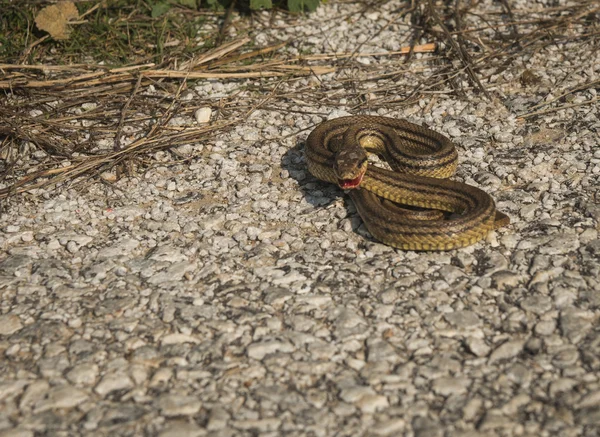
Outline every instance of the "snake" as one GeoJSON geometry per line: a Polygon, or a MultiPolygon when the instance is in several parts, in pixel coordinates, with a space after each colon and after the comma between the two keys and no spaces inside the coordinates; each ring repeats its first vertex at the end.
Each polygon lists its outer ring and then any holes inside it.
{"type": "Polygon", "coordinates": [[[458,153],[455,145],[449,138],[433,130],[404,120],[380,116],[356,115],[331,119],[317,125],[307,138],[305,145],[305,157],[309,172],[318,179],[335,184],[348,193],[369,233],[378,241],[398,249],[421,251],[438,251],[462,248],[482,240],[492,231],[510,223],[509,216],[497,210],[492,197],[481,189],[449,178],[456,173],[458,161],[458,153]],[[377,155],[390,169],[374,164],[371,155],[377,155]]]}

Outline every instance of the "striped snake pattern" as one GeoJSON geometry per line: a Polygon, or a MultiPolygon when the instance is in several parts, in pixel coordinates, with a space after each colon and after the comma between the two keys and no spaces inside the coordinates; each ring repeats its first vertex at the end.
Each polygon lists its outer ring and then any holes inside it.
{"type": "Polygon", "coordinates": [[[489,232],[509,223],[509,217],[498,211],[491,196],[476,187],[447,179],[456,172],[458,156],[455,146],[447,137],[429,129],[403,120],[384,117],[359,115],[333,119],[320,124],[309,135],[304,149],[309,172],[319,179],[335,184],[347,190],[368,230],[377,240],[394,247],[407,250],[448,250],[468,246],[486,237],[489,232]],[[391,171],[367,162],[367,154],[376,154],[390,165],[391,171]]]}

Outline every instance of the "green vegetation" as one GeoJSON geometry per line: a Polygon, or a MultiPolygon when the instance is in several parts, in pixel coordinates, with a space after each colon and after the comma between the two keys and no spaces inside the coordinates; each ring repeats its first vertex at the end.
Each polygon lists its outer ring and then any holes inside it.
{"type": "MultiPolygon", "coordinates": [[[[247,9],[254,10],[278,8],[286,8],[292,12],[314,11],[318,6],[321,0],[277,0],[274,2],[271,0],[207,0],[206,3],[209,7],[218,8],[225,8],[230,6],[232,1],[236,1],[236,6],[242,10],[247,9]]],[[[165,13],[174,5],[179,5],[188,7],[194,9],[205,6],[201,0],[159,0],[153,3],[153,17],[156,9],[157,14],[165,13]]]]}
{"type": "Polygon", "coordinates": [[[318,5],[320,0],[205,0],[116,0],[81,2],[76,3],[81,20],[72,26],[72,31],[67,40],[42,40],[49,35],[38,29],[34,20],[41,9],[54,3],[48,2],[0,0],[0,58],[2,62],[27,64],[45,62],[60,57],[60,63],[92,63],[103,62],[107,65],[118,65],[147,62],[160,64],[168,57],[189,58],[215,45],[221,36],[214,32],[202,32],[208,16],[221,15],[225,23],[233,9],[245,14],[260,9],[285,8],[292,12],[313,11],[318,5]]]}

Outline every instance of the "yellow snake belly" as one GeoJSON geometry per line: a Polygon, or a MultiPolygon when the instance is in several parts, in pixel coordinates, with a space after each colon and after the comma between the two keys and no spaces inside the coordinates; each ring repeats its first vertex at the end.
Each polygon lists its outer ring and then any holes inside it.
{"type": "Polygon", "coordinates": [[[448,179],[456,170],[458,156],[454,144],[446,137],[427,128],[402,120],[384,117],[359,115],[332,119],[317,126],[309,136],[306,143],[305,152],[309,173],[324,181],[339,184],[339,180],[334,170],[336,155],[340,150],[361,147],[380,156],[388,163],[392,170],[369,164],[358,188],[352,189],[348,192],[369,232],[378,240],[388,245],[405,250],[447,250],[468,246],[486,237],[489,232],[509,223],[509,218],[497,210],[491,196],[476,187],[448,179]]]}

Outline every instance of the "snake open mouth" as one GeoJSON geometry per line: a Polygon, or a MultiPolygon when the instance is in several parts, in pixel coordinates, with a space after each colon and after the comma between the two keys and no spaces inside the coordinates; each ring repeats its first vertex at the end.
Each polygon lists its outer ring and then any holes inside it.
{"type": "Polygon", "coordinates": [[[344,189],[353,189],[359,187],[362,181],[364,174],[360,174],[359,176],[353,179],[338,179],[338,183],[341,188],[344,189]]]}

